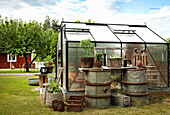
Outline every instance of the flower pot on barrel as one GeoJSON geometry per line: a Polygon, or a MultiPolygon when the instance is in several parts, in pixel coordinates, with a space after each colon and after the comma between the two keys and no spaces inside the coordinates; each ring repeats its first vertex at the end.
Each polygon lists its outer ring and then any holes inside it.
{"type": "Polygon", "coordinates": [[[111,66],[114,67],[121,67],[122,63],[122,58],[115,55],[114,56],[109,58],[111,66]]]}
{"type": "Polygon", "coordinates": [[[80,44],[79,42],[80,47],[84,49],[86,56],[87,57],[80,57],[81,63],[81,67],[84,68],[92,68],[93,66],[94,59],[93,55],[92,50],[93,49],[95,48],[94,43],[92,43],[90,39],[84,39],[86,40],[81,40],[80,44]]]}
{"type": "Polygon", "coordinates": [[[96,61],[94,61],[94,68],[101,68],[102,64],[102,61],[101,61],[103,53],[96,53],[96,61]]]}

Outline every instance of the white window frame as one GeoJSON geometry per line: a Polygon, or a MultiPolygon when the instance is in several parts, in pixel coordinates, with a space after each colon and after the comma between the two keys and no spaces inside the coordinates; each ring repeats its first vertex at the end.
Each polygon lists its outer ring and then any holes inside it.
{"type": "Polygon", "coordinates": [[[13,60],[9,59],[11,54],[9,55],[7,55],[7,62],[16,62],[17,61],[17,57],[18,56],[14,55],[15,57],[14,61],[13,59],[11,59],[13,60]]]}

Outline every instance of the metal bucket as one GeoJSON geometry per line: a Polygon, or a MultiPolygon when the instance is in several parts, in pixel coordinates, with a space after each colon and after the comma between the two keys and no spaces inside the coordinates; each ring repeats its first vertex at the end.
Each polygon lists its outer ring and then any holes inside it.
{"type": "Polygon", "coordinates": [[[88,107],[97,108],[105,108],[109,107],[110,103],[110,95],[111,97],[110,86],[111,82],[110,75],[110,70],[92,70],[90,71],[89,71],[86,77],[85,86],[85,94],[86,98],[85,99],[86,104],[88,107]]]}
{"type": "Polygon", "coordinates": [[[148,85],[147,74],[146,69],[129,69],[125,74],[125,75],[122,82],[124,86],[123,91],[126,95],[130,96],[131,100],[131,105],[133,105],[140,106],[149,104],[148,89],[148,85]]]}

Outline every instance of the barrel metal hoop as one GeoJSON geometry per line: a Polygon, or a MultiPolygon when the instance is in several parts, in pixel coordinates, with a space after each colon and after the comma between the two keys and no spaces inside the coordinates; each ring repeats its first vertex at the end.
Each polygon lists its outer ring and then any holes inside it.
{"type": "Polygon", "coordinates": [[[107,83],[88,83],[86,80],[85,83],[86,85],[97,86],[102,86],[109,85],[113,82],[111,81],[107,83]]]}
{"type": "Polygon", "coordinates": [[[122,81],[121,80],[122,83],[127,84],[136,85],[145,84],[149,83],[149,81],[137,83],[133,83],[122,81]]]}
{"type": "Polygon", "coordinates": [[[86,97],[95,98],[107,98],[111,96],[112,94],[104,96],[95,96],[84,94],[86,97]]]}
{"type": "Polygon", "coordinates": [[[144,96],[149,95],[149,93],[145,93],[141,94],[130,93],[123,91],[123,93],[127,94],[125,95],[137,96],[144,96]]]}

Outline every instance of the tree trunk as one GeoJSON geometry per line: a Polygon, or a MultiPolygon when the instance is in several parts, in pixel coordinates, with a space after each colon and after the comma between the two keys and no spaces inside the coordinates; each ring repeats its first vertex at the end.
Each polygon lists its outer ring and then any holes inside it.
{"type": "Polygon", "coordinates": [[[31,65],[35,60],[38,56],[39,55],[36,55],[29,65],[30,67],[31,65]]]}
{"type": "Polygon", "coordinates": [[[24,53],[24,55],[26,63],[26,72],[29,72],[29,66],[27,54],[28,53],[24,53]]]}

